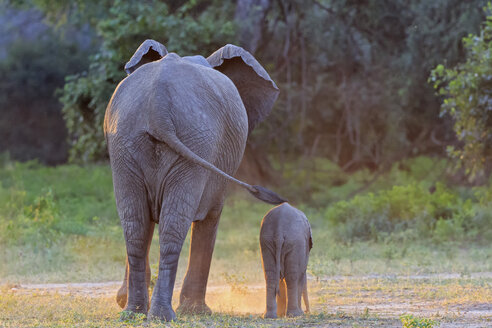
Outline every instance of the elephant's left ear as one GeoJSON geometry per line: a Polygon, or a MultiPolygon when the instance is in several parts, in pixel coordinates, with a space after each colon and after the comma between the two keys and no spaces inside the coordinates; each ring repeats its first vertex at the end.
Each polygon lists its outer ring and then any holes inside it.
{"type": "Polygon", "coordinates": [[[124,68],[128,75],[132,73],[138,68],[143,65],[150,62],[158,60],[165,56],[168,52],[165,46],[160,43],[152,39],[148,39],[143,42],[135,52],[131,58],[126,64],[124,68]]]}
{"type": "Polygon", "coordinates": [[[232,80],[239,92],[248,115],[249,128],[249,132],[269,114],[279,93],[279,89],[266,71],[250,53],[242,48],[234,45],[229,44],[216,51],[207,58],[207,60],[211,66],[226,75],[232,80]]]}

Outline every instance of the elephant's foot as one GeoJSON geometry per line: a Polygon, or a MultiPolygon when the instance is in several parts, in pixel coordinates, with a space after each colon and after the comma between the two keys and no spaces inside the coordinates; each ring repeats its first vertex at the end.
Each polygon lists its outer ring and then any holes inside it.
{"type": "Polygon", "coordinates": [[[165,305],[153,303],[152,302],[151,307],[148,316],[150,320],[172,321],[176,320],[176,315],[174,311],[170,305],[165,305]]]}
{"type": "Polygon", "coordinates": [[[212,310],[207,306],[204,300],[196,301],[190,300],[192,299],[188,299],[186,300],[181,302],[177,309],[178,312],[184,314],[193,314],[210,315],[212,314],[212,310]]]}
{"type": "Polygon", "coordinates": [[[118,291],[116,297],[117,304],[123,309],[125,308],[127,301],[127,290],[126,286],[122,286],[118,291]]]}
{"type": "Polygon", "coordinates": [[[287,317],[296,317],[304,315],[304,313],[301,309],[297,309],[295,310],[287,310],[287,317]]]}
{"type": "Polygon", "coordinates": [[[277,313],[274,311],[268,311],[264,313],[262,317],[265,319],[276,319],[277,317],[277,313]]]}

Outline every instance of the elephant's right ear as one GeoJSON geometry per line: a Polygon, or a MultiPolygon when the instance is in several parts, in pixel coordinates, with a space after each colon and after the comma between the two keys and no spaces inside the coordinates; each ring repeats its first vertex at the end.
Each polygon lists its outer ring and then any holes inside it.
{"type": "Polygon", "coordinates": [[[126,64],[124,68],[128,75],[132,73],[139,67],[147,63],[158,60],[165,56],[168,53],[166,47],[160,43],[152,39],[148,39],[143,42],[135,52],[131,58],[126,64]]]}
{"type": "Polygon", "coordinates": [[[249,132],[270,113],[274,103],[278,96],[279,90],[275,83],[270,77],[266,71],[250,53],[242,48],[234,45],[229,44],[216,51],[207,58],[207,60],[211,66],[226,75],[232,80],[239,92],[248,115],[249,132]]]}

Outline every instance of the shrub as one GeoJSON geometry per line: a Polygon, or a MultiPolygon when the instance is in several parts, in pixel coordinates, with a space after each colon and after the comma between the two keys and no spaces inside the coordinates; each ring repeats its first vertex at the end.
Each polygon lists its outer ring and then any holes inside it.
{"type": "Polygon", "coordinates": [[[421,184],[414,183],[406,186],[395,186],[391,189],[357,196],[348,201],[340,201],[327,208],[324,213],[324,217],[335,225],[341,238],[353,240],[355,238],[376,240],[384,234],[405,230],[410,228],[415,229],[419,236],[430,237],[432,232],[438,227],[439,240],[460,234],[463,229],[464,220],[469,216],[462,213],[472,212],[472,201],[464,201],[455,193],[447,189],[441,184],[437,184],[435,191],[431,192],[421,184]],[[450,222],[440,223],[436,222],[451,220],[450,222]]]}
{"type": "Polygon", "coordinates": [[[415,183],[419,184],[424,188],[431,188],[436,182],[445,182],[447,173],[446,168],[450,165],[446,159],[421,156],[394,163],[386,172],[373,172],[367,169],[362,169],[352,173],[344,172],[338,165],[326,158],[301,159],[297,161],[291,161],[281,164],[276,162],[272,163],[277,170],[282,171],[283,179],[286,185],[282,188],[282,192],[288,199],[303,202],[316,207],[326,207],[330,203],[350,198],[357,194],[361,194],[390,188],[396,185],[403,186],[415,183]]]}
{"type": "Polygon", "coordinates": [[[0,244],[22,244],[49,245],[68,235],[76,235],[97,234],[106,236],[110,233],[114,233],[114,229],[107,229],[120,226],[116,211],[109,167],[98,165],[82,167],[75,165],[66,165],[55,167],[49,167],[43,166],[36,162],[19,163],[11,162],[6,158],[0,158],[0,208],[0,244]],[[102,225],[106,229],[99,229],[102,225]]]}
{"type": "Polygon", "coordinates": [[[436,66],[432,72],[429,80],[434,86],[438,94],[444,98],[441,107],[441,115],[450,115],[454,121],[454,130],[460,143],[459,147],[449,146],[448,153],[457,160],[459,165],[463,165],[472,177],[490,176],[490,161],[492,154],[490,144],[492,140],[490,106],[492,99],[492,60],[491,56],[492,50],[492,5],[490,1],[484,9],[487,16],[486,21],[482,24],[480,32],[476,35],[470,34],[462,39],[467,59],[451,68],[446,68],[441,64],[436,66]]]}
{"type": "MultiPolygon", "coordinates": [[[[60,215],[58,207],[54,201],[52,192],[48,191],[47,193],[36,198],[33,203],[26,205],[25,202],[26,195],[25,191],[20,191],[12,189],[7,191],[11,195],[7,202],[2,207],[2,216],[5,217],[1,220],[0,231],[0,242],[14,244],[31,244],[37,247],[44,247],[49,246],[57,241],[60,233],[57,225],[60,221],[60,215]]],[[[3,187],[0,191],[3,197],[6,191],[3,187]]],[[[1,199],[5,200],[6,196],[1,199]]]]}

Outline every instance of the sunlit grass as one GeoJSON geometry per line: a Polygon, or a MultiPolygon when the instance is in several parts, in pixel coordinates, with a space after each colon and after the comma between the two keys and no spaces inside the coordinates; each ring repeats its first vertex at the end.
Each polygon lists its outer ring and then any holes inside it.
{"type": "MultiPolygon", "coordinates": [[[[306,213],[312,225],[314,243],[308,268],[310,296],[313,314],[300,319],[270,320],[259,319],[265,307],[265,292],[258,238],[261,220],[271,206],[255,200],[240,190],[227,199],[220,224],[210,274],[207,302],[217,314],[211,317],[180,316],[178,322],[164,325],[175,327],[281,327],[289,326],[364,327],[390,327],[401,326],[400,316],[411,313],[442,322],[491,322],[492,248],[491,243],[470,243],[468,239],[436,241],[430,238],[421,238],[410,230],[380,236],[377,240],[359,240],[345,241],[337,235],[337,229],[325,218],[325,211],[299,205],[306,213]]],[[[109,167],[103,166],[80,167],[69,165],[49,169],[38,165],[12,163],[0,170],[0,284],[0,327],[130,327],[143,325],[141,320],[119,321],[119,308],[114,300],[117,283],[107,293],[90,295],[91,290],[69,294],[10,288],[18,284],[61,282],[94,282],[121,281],[124,273],[125,245],[115,208],[109,167]],[[19,221],[25,226],[8,226],[19,221]],[[52,228],[37,231],[47,225],[52,228]]],[[[187,264],[189,245],[189,235],[181,253],[173,302],[175,307],[187,264]]],[[[158,259],[158,236],[156,230],[150,256],[154,275],[158,259]]],[[[150,327],[165,326],[155,323],[145,324],[150,327]]]]}
{"type": "MultiPolygon", "coordinates": [[[[402,241],[390,239],[382,242],[364,241],[342,244],[336,241],[332,228],[321,216],[314,214],[309,217],[313,228],[314,246],[311,253],[308,271],[313,278],[331,276],[358,276],[371,274],[388,275],[415,275],[441,272],[462,274],[492,271],[492,246],[470,246],[456,242],[437,245],[424,241],[402,241]]],[[[112,281],[122,279],[125,261],[125,247],[121,227],[116,223],[99,227],[104,231],[82,235],[61,235],[60,240],[47,247],[36,247],[30,244],[8,246],[0,248],[0,260],[4,265],[0,266],[0,282],[87,282],[112,281]]],[[[252,200],[245,200],[240,197],[231,197],[225,206],[219,227],[210,276],[210,282],[225,282],[225,275],[234,275],[237,279],[250,283],[258,283],[263,281],[258,236],[261,219],[270,207],[252,200]]],[[[181,254],[177,280],[179,285],[186,268],[189,249],[189,235],[181,254]]],[[[158,237],[156,231],[151,250],[151,263],[156,264],[158,260],[158,237]]]]}
{"type": "MultiPolygon", "coordinates": [[[[47,290],[30,291],[12,290],[10,285],[0,288],[0,325],[10,327],[64,327],[68,326],[87,327],[126,327],[141,326],[145,323],[145,327],[297,327],[301,326],[324,327],[394,327],[399,325],[399,317],[405,314],[413,314],[442,323],[451,322],[456,325],[492,323],[490,308],[492,301],[492,282],[491,278],[471,279],[467,278],[449,279],[385,279],[345,278],[316,282],[310,281],[309,288],[312,314],[296,319],[263,320],[259,317],[264,310],[264,289],[257,285],[245,284],[241,286],[211,286],[207,294],[207,302],[214,312],[213,316],[180,316],[177,322],[164,324],[144,322],[143,318],[123,321],[118,320],[120,311],[114,300],[114,296],[83,294],[75,290],[70,294],[62,294],[47,290]]],[[[172,305],[177,306],[176,294],[172,305]]]]}

